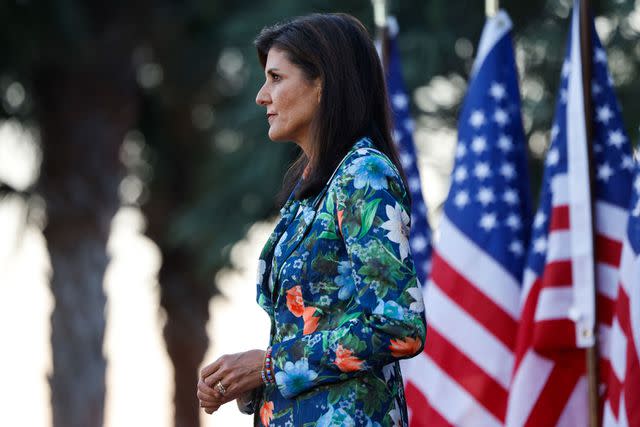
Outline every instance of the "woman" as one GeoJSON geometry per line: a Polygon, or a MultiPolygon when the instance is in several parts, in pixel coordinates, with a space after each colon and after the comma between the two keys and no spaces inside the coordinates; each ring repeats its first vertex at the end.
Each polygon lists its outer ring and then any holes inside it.
{"type": "Polygon", "coordinates": [[[271,141],[294,141],[303,151],[285,178],[284,194],[290,194],[281,211],[282,217],[261,253],[258,283],[258,303],[271,316],[271,347],[222,357],[202,370],[198,388],[199,403],[210,414],[226,402],[237,398],[242,411],[255,412],[255,425],[290,426],[376,426],[407,425],[407,415],[398,360],[414,356],[423,350],[425,331],[422,298],[408,244],[410,200],[390,135],[390,120],[383,72],[376,51],[363,25],[353,17],[342,14],[310,15],[262,30],[255,43],[267,78],[255,101],[266,109],[271,141]]]}

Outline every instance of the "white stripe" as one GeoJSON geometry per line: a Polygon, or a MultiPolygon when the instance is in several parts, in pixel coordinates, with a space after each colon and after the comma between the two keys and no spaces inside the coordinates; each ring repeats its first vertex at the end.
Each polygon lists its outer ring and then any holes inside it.
{"type": "Polygon", "coordinates": [[[596,215],[597,229],[599,233],[619,242],[623,241],[626,235],[626,231],[628,219],[627,211],[615,205],[601,201],[596,202],[596,215]]]}
{"type": "Polygon", "coordinates": [[[607,361],[611,359],[612,346],[611,337],[611,327],[600,323],[598,330],[598,341],[599,347],[598,349],[600,358],[607,361]]]}
{"type": "Polygon", "coordinates": [[[549,236],[549,242],[548,240],[546,262],[548,263],[556,261],[566,261],[571,259],[571,248],[570,231],[553,231],[549,236]]]}
{"type": "Polygon", "coordinates": [[[519,311],[521,316],[521,312],[527,300],[529,294],[533,285],[538,277],[534,271],[529,268],[525,268],[523,279],[523,286],[521,295],[519,311]]]}
{"type": "Polygon", "coordinates": [[[505,426],[510,427],[520,427],[525,424],[531,411],[543,390],[548,378],[552,371],[554,366],[553,362],[539,355],[530,349],[525,355],[515,374],[509,396],[505,426]]]}
{"type": "Polygon", "coordinates": [[[596,267],[598,280],[598,291],[602,294],[614,301],[617,299],[619,274],[617,269],[609,265],[602,263],[598,263],[596,267]]]}
{"type": "Polygon", "coordinates": [[[436,246],[437,251],[441,257],[469,282],[515,319],[517,319],[520,294],[520,287],[518,281],[510,273],[459,230],[444,214],[441,220],[440,231],[441,237],[436,246]]]}
{"type": "Polygon", "coordinates": [[[569,203],[568,190],[568,179],[567,174],[558,174],[553,177],[551,181],[552,201],[552,207],[556,207],[566,205],[569,203]]]}
{"type": "Polygon", "coordinates": [[[494,379],[507,390],[509,386],[514,361],[512,352],[500,341],[453,301],[448,298],[433,281],[429,281],[427,288],[426,304],[427,322],[461,352],[481,368],[486,374],[494,379]]]}
{"type": "Polygon", "coordinates": [[[564,407],[556,427],[568,427],[585,426],[589,425],[588,420],[588,384],[585,376],[582,376],[578,381],[569,399],[564,407]]]}
{"type": "Polygon", "coordinates": [[[458,384],[449,377],[427,356],[423,354],[415,358],[414,368],[425,374],[412,378],[412,382],[427,398],[432,407],[444,418],[450,423],[456,426],[463,427],[483,426],[490,427],[501,427],[501,423],[458,384]]]}
{"type": "Polygon", "coordinates": [[[610,331],[610,339],[609,343],[610,351],[610,361],[612,369],[617,378],[622,382],[624,381],[626,374],[626,368],[627,340],[625,335],[619,324],[617,317],[613,319],[613,324],[610,331]]]}
{"type": "Polygon", "coordinates": [[[636,350],[636,354],[640,355],[640,257],[634,253],[627,239],[625,239],[622,252],[621,269],[621,285],[624,289],[626,294],[629,298],[629,312],[631,327],[633,344],[636,350]]]}
{"type": "Polygon", "coordinates": [[[503,37],[512,29],[512,23],[507,13],[501,10],[492,17],[487,19],[486,23],[483,30],[478,48],[478,52],[472,68],[472,78],[481,67],[486,57],[493,48],[499,41],[503,37]]]}
{"type": "Polygon", "coordinates": [[[559,319],[565,319],[569,318],[569,311],[573,304],[573,292],[570,285],[565,287],[544,288],[540,293],[534,317],[534,321],[539,321],[559,319]]]}
{"type": "Polygon", "coordinates": [[[603,416],[603,427],[618,427],[618,424],[612,411],[610,402],[608,399],[605,403],[604,407],[603,416]]]}

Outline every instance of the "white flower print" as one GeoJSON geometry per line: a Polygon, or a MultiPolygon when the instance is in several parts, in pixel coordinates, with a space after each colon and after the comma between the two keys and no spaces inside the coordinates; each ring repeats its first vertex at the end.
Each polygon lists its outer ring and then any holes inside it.
{"type": "Polygon", "coordinates": [[[418,287],[413,287],[406,290],[416,302],[411,303],[409,309],[414,312],[418,313],[422,313],[424,310],[424,305],[422,293],[421,289],[418,287]]]}
{"type": "Polygon", "coordinates": [[[263,276],[266,270],[266,262],[263,260],[259,260],[258,264],[257,279],[257,284],[260,285],[262,284],[263,276]]]}
{"type": "Polygon", "coordinates": [[[393,242],[399,244],[400,254],[401,260],[403,260],[408,256],[409,250],[409,227],[410,217],[404,210],[400,204],[396,202],[394,207],[387,205],[386,208],[386,214],[389,219],[380,226],[384,229],[388,230],[387,237],[393,242]]]}

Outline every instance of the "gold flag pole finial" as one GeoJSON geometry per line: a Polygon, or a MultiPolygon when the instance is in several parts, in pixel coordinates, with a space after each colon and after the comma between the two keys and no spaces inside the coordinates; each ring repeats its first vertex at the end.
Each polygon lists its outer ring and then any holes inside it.
{"type": "Polygon", "coordinates": [[[490,18],[494,16],[495,16],[499,9],[499,0],[485,0],[485,12],[487,17],[490,18]]]}
{"type": "Polygon", "coordinates": [[[387,21],[387,0],[372,0],[374,11],[374,21],[377,28],[382,28],[386,27],[387,21]]]}

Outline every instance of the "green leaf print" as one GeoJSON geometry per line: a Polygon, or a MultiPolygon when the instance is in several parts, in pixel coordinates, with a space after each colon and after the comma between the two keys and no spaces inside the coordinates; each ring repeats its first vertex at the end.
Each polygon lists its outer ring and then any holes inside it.
{"type": "Polygon", "coordinates": [[[362,238],[368,232],[372,225],[377,211],[377,208],[382,199],[378,198],[367,203],[363,210],[361,219],[362,227],[358,236],[358,238],[362,238]]]}

